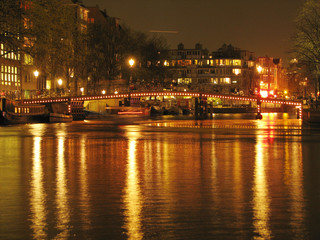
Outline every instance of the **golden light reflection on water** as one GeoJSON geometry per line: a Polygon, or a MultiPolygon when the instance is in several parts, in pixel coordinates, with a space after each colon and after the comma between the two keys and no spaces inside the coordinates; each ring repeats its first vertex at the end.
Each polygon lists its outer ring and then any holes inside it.
{"type": "Polygon", "coordinates": [[[55,239],[67,239],[70,234],[70,209],[68,201],[68,192],[67,181],[65,161],[64,155],[65,149],[65,136],[64,138],[65,133],[63,128],[57,132],[58,140],[57,158],[56,189],[56,205],[57,211],[56,209],[57,219],[57,228],[59,232],[55,239]]]}
{"type": "Polygon", "coordinates": [[[81,139],[80,146],[81,150],[80,151],[80,199],[81,205],[80,203],[81,216],[81,220],[84,230],[87,230],[91,223],[90,218],[90,195],[88,191],[88,175],[87,164],[86,143],[87,138],[84,134],[81,139]]]}
{"type": "Polygon", "coordinates": [[[254,175],[253,198],[253,212],[254,216],[253,223],[255,230],[258,235],[257,239],[271,239],[271,233],[269,221],[270,215],[270,202],[268,189],[268,185],[266,177],[266,161],[268,158],[266,150],[266,147],[263,142],[264,141],[264,137],[258,134],[257,138],[257,142],[255,148],[256,153],[254,171],[254,175]]]}
{"type": "Polygon", "coordinates": [[[293,144],[291,153],[288,153],[288,143],[286,143],[286,162],[289,162],[291,159],[291,167],[285,170],[286,175],[286,179],[288,179],[287,183],[289,184],[291,199],[291,203],[290,208],[291,216],[290,215],[291,220],[290,223],[295,234],[295,239],[301,239],[305,238],[304,233],[306,232],[304,226],[305,226],[304,219],[306,218],[305,213],[305,207],[304,205],[305,201],[303,191],[303,175],[302,148],[301,143],[291,143],[293,144]]]}
{"type": "MultiPolygon", "coordinates": [[[[239,225],[244,222],[243,219],[243,215],[240,213],[243,212],[244,207],[243,204],[237,204],[240,202],[244,202],[244,193],[243,195],[244,190],[242,165],[241,149],[241,145],[239,140],[238,140],[234,143],[233,150],[234,167],[233,169],[234,183],[235,181],[234,188],[234,194],[235,204],[234,202],[237,220],[236,224],[239,225]]],[[[237,138],[239,137],[238,135],[237,138]]]]}
{"type": "Polygon", "coordinates": [[[43,125],[31,125],[30,132],[34,135],[33,140],[33,152],[31,176],[30,188],[30,196],[31,224],[31,228],[33,232],[33,239],[47,239],[46,227],[47,229],[47,211],[45,206],[46,202],[46,195],[44,189],[44,181],[43,170],[42,163],[43,165],[42,156],[42,152],[41,145],[42,139],[41,135],[42,135],[43,125]]]}
{"type": "Polygon", "coordinates": [[[142,239],[143,237],[141,213],[142,211],[142,199],[140,185],[139,176],[139,172],[137,164],[137,158],[136,154],[137,146],[137,139],[140,133],[132,132],[128,132],[128,138],[129,142],[128,145],[127,168],[126,173],[127,177],[126,182],[125,193],[124,197],[125,211],[124,215],[125,217],[125,223],[124,227],[127,231],[128,239],[142,239]]]}

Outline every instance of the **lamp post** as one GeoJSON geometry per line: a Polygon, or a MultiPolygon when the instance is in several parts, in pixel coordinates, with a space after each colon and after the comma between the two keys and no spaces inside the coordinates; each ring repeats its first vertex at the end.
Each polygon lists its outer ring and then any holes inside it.
{"type": "Polygon", "coordinates": [[[257,112],[256,119],[262,119],[261,108],[261,101],[260,97],[261,99],[260,92],[260,75],[263,69],[260,65],[259,67],[258,65],[257,70],[259,74],[258,77],[257,92],[257,112]]]}
{"type": "Polygon", "coordinates": [[[129,86],[129,93],[130,91],[130,87],[132,83],[132,70],[135,63],[135,60],[132,58],[130,58],[128,62],[130,67],[130,71],[129,86]]]}
{"type": "Polygon", "coordinates": [[[257,65],[257,70],[259,74],[258,76],[257,89],[258,95],[260,95],[260,75],[262,72],[263,68],[259,65],[258,67],[257,65]]]}
{"type": "Polygon", "coordinates": [[[37,70],[36,69],[33,73],[36,79],[36,82],[37,90],[40,90],[40,85],[38,81],[39,71],[37,70]]]}
{"type": "Polygon", "coordinates": [[[60,95],[60,97],[62,93],[60,92],[62,92],[62,88],[63,80],[62,79],[58,79],[57,83],[58,83],[60,95]]]}

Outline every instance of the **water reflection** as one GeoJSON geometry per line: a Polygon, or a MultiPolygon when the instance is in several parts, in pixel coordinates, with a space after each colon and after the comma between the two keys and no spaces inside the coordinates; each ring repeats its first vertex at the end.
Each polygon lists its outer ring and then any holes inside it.
{"type": "Polygon", "coordinates": [[[81,139],[80,146],[80,170],[79,168],[80,174],[80,200],[81,220],[83,227],[84,230],[88,230],[90,225],[91,225],[90,216],[90,207],[89,209],[90,203],[90,195],[88,189],[88,177],[87,162],[86,143],[86,139],[87,141],[86,135],[83,135],[81,139]]]}
{"type": "Polygon", "coordinates": [[[254,175],[253,198],[253,211],[254,216],[253,223],[255,229],[255,233],[258,233],[259,238],[266,239],[271,239],[271,233],[269,221],[270,215],[270,198],[268,190],[268,186],[266,172],[266,161],[268,158],[268,154],[266,150],[266,146],[263,141],[264,141],[264,137],[260,135],[257,136],[257,141],[255,149],[256,154],[254,170],[254,175]]]}
{"type": "Polygon", "coordinates": [[[302,239],[306,238],[305,233],[305,224],[304,219],[306,218],[305,213],[305,208],[304,203],[305,201],[303,191],[303,175],[302,152],[302,147],[300,143],[293,143],[290,154],[289,151],[289,147],[287,142],[286,147],[286,166],[291,165],[290,167],[285,170],[286,175],[286,179],[288,179],[289,189],[290,189],[291,201],[290,207],[291,219],[290,223],[295,236],[294,239],[302,239]],[[289,162],[291,159],[291,163],[289,162]]]}
{"type": "Polygon", "coordinates": [[[44,126],[42,125],[31,125],[30,132],[34,135],[33,140],[33,161],[31,173],[30,192],[30,199],[31,221],[31,228],[33,232],[33,239],[47,239],[46,227],[47,229],[47,210],[45,206],[46,204],[46,194],[44,190],[44,183],[42,153],[41,143],[42,141],[42,133],[44,126]]]}
{"type": "Polygon", "coordinates": [[[132,132],[128,132],[128,141],[129,141],[128,145],[127,168],[126,173],[127,177],[126,182],[125,193],[124,197],[125,211],[124,215],[125,217],[125,223],[124,227],[127,231],[128,239],[141,239],[143,238],[141,218],[142,204],[142,199],[140,186],[139,175],[139,170],[137,164],[137,158],[136,154],[137,146],[137,140],[140,133],[132,132]]]}
{"type": "Polygon", "coordinates": [[[55,239],[67,239],[70,234],[70,210],[68,200],[68,192],[67,183],[66,168],[64,155],[65,149],[65,133],[63,127],[57,131],[58,140],[57,159],[56,194],[56,202],[57,226],[58,234],[55,239]]]}
{"type": "Polygon", "coordinates": [[[201,126],[193,120],[161,123],[159,127],[131,126],[108,129],[105,124],[95,125],[31,125],[17,134],[13,143],[0,136],[0,148],[4,153],[0,163],[7,166],[0,174],[0,179],[6,182],[0,186],[0,192],[5,194],[7,198],[0,199],[0,238],[7,239],[191,239],[309,239],[319,222],[319,195],[315,187],[318,178],[309,174],[311,167],[314,174],[319,170],[315,155],[320,155],[318,135],[310,139],[305,133],[303,140],[298,120],[285,119],[281,122],[275,116],[264,116],[263,121],[251,120],[227,120],[203,121],[201,126]],[[23,205],[25,195],[30,199],[23,205]],[[19,151],[5,151],[11,147],[19,151]],[[11,234],[17,229],[22,229],[15,235],[11,234]]]}

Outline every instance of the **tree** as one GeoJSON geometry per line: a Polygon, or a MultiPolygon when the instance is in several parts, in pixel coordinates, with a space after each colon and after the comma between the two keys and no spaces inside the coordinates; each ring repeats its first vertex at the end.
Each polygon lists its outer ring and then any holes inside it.
{"type": "Polygon", "coordinates": [[[295,21],[296,26],[296,30],[293,39],[293,53],[300,63],[305,65],[309,72],[313,72],[313,82],[317,93],[319,90],[319,78],[320,50],[320,2],[313,0],[307,0],[301,9],[301,10],[295,21]]]}
{"type": "Polygon", "coordinates": [[[22,1],[14,0],[9,1],[0,1],[0,43],[4,45],[6,49],[1,55],[5,55],[11,52],[18,53],[24,50],[28,49],[25,45],[25,37],[28,33],[28,27],[27,29],[28,23],[25,17],[26,12],[29,8],[28,2],[21,0],[22,1]]]}
{"type": "Polygon", "coordinates": [[[139,64],[139,68],[135,68],[134,72],[134,76],[138,85],[142,85],[148,89],[153,89],[157,88],[162,87],[167,73],[167,69],[163,66],[163,59],[165,58],[167,51],[167,44],[165,39],[160,37],[156,36],[150,38],[147,34],[140,32],[136,32],[126,28],[126,37],[123,42],[123,46],[127,46],[124,52],[122,60],[123,65],[122,67],[124,75],[128,80],[129,71],[127,59],[133,55],[139,64]]]}
{"type": "Polygon", "coordinates": [[[51,80],[52,85],[51,88],[54,89],[56,80],[59,77],[66,79],[66,86],[69,91],[72,81],[75,89],[76,89],[78,78],[84,77],[84,66],[85,62],[84,58],[85,54],[86,38],[85,33],[83,33],[76,15],[76,9],[77,5],[71,4],[66,1],[56,0],[30,0],[31,5],[26,14],[26,18],[30,21],[31,25],[28,38],[31,43],[30,49],[30,53],[34,59],[35,66],[41,71],[41,77],[51,80]]]}
{"type": "Polygon", "coordinates": [[[224,43],[218,50],[219,51],[213,52],[213,58],[229,58],[229,59],[233,58],[240,59],[240,51],[230,44],[228,45],[224,43]]]}
{"type": "Polygon", "coordinates": [[[95,23],[89,25],[88,32],[88,46],[87,65],[88,73],[90,77],[90,86],[95,92],[102,85],[107,83],[104,81],[110,80],[117,79],[120,73],[120,64],[119,57],[122,53],[121,47],[122,43],[122,37],[124,32],[121,27],[116,24],[116,20],[114,18],[110,18],[105,12],[100,12],[104,18],[104,21],[95,23]]]}

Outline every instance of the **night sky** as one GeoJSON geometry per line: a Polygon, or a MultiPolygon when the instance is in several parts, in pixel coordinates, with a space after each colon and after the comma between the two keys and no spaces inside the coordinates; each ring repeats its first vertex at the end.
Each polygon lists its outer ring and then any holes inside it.
{"type": "Polygon", "coordinates": [[[193,48],[198,41],[211,51],[215,51],[224,43],[231,44],[236,47],[255,52],[257,56],[265,56],[287,58],[290,44],[290,38],[293,33],[294,27],[294,20],[304,0],[205,0],[91,0],[83,0],[85,6],[93,6],[97,5],[102,9],[106,9],[108,15],[112,17],[119,17],[122,23],[127,25],[134,30],[145,32],[152,30],[159,31],[178,31],[174,34],[164,33],[149,33],[163,35],[171,48],[175,48],[179,42],[183,42],[186,48],[193,48]]]}

